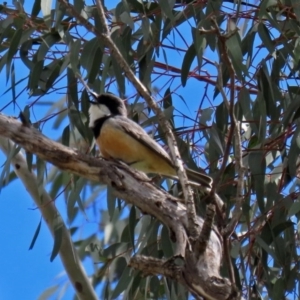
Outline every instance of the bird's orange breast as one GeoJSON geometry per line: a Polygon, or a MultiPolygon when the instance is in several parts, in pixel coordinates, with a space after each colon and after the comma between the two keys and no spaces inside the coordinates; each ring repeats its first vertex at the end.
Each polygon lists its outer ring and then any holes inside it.
{"type": "Polygon", "coordinates": [[[120,128],[112,126],[110,126],[109,122],[105,122],[101,128],[101,132],[96,141],[100,149],[102,156],[109,159],[110,158],[120,160],[131,166],[136,169],[142,171],[146,173],[155,173],[172,176],[177,174],[175,171],[163,157],[150,148],[149,148],[127,133],[120,128]]]}

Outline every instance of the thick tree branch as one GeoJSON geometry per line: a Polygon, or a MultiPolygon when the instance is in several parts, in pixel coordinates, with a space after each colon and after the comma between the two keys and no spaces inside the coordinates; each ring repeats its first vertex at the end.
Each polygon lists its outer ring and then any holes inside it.
{"type": "MultiPolygon", "coordinates": [[[[20,179],[40,210],[45,221],[52,235],[54,236],[54,224],[57,219],[61,219],[62,229],[62,240],[59,252],[60,257],[64,266],[66,272],[74,288],[79,299],[86,300],[97,300],[98,298],[84,269],[73,245],[69,232],[64,224],[60,215],[48,193],[43,189],[41,190],[37,183],[37,179],[34,173],[30,172],[25,158],[21,152],[19,152],[10,160],[16,174],[20,179]]],[[[8,139],[0,136],[0,149],[8,156],[14,148],[14,143],[8,139]]]]}
{"type": "MultiPolygon", "coordinates": [[[[154,186],[145,175],[132,169],[125,165],[110,161],[90,157],[62,145],[47,138],[34,128],[22,125],[18,120],[0,114],[0,136],[8,138],[21,146],[27,151],[34,153],[44,160],[50,162],[64,171],[68,171],[91,180],[100,182],[108,185],[114,187],[116,196],[123,199],[128,203],[135,205],[143,212],[151,215],[155,217],[169,228],[176,243],[176,248],[175,255],[181,257],[186,257],[186,264],[189,264],[184,273],[186,277],[194,278],[195,282],[204,282],[209,281],[212,277],[221,279],[219,273],[222,257],[222,245],[219,236],[215,230],[211,231],[210,238],[203,254],[199,259],[194,256],[192,251],[186,247],[188,240],[187,234],[188,222],[186,215],[186,208],[173,197],[165,191],[154,186]],[[196,270],[197,276],[203,279],[198,278],[188,273],[191,265],[196,270]],[[189,263],[192,257],[192,263],[189,263]]],[[[203,226],[203,219],[197,217],[197,226],[201,229],[203,226]]],[[[48,207],[52,208],[51,204],[42,206],[47,210],[48,207]]]]}
{"type": "Polygon", "coordinates": [[[129,263],[129,266],[142,271],[144,276],[153,275],[162,275],[177,281],[187,288],[193,295],[197,299],[203,299],[203,297],[208,300],[231,299],[229,300],[239,299],[238,294],[231,290],[230,285],[228,280],[213,276],[208,279],[198,275],[194,265],[190,267],[188,272],[185,268],[182,268],[174,264],[171,264],[166,261],[154,258],[139,255],[132,258],[129,263]]]}

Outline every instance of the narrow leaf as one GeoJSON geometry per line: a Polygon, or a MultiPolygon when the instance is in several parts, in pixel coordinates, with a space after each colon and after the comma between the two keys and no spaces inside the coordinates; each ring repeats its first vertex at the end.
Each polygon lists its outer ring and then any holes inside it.
{"type": "Polygon", "coordinates": [[[35,0],[33,5],[32,7],[31,16],[32,18],[37,17],[39,13],[41,10],[41,0],[35,0]]]}
{"type": "Polygon", "coordinates": [[[123,272],[111,296],[111,299],[116,299],[127,287],[131,285],[133,278],[134,277],[130,276],[131,270],[129,267],[126,267],[123,272]]]}
{"type": "MultiPolygon", "coordinates": [[[[161,8],[161,9],[166,16],[172,21],[174,20],[174,16],[172,10],[173,7],[171,7],[171,1],[162,0],[158,0],[159,4],[161,8]]],[[[173,3],[174,5],[174,1],[172,1],[173,3]]]]}
{"type": "Polygon", "coordinates": [[[42,220],[41,218],[37,227],[34,235],[30,245],[29,250],[33,249],[35,243],[40,231],[42,220]]]}
{"type": "Polygon", "coordinates": [[[48,27],[49,29],[51,26],[51,14],[52,0],[41,0],[41,9],[45,23],[48,27]]]}
{"type": "Polygon", "coordinates": [[[135,246],[134,237],[135,227],[137,222],[136,217],[136,211],[135,206],[132,206],[130,211],[129,218],[129,228],[128,226],[129,232],[130,241],[132,248],[133,246],[133,252],[135,252],[135,246]]]}
{"type": "Polygon", "coordinates": [[[54,243],[53,248],[50,259],[50,262],[52,262],[59,252],[61,246],[63,229],[63,223],[60,217],[61,216],[57,216],[54,221],[54,226],[53,224],[54,232],[54,243]]]}
{"type": "Polygon", "coordinates": [[[194,44],[194,42],[188,49],[184,57],[181,70],[181,81],[183,88],[186,84],[187,80],[192,63],[194,60],[196,56],[196,50],[194,44]]]}
{"type": "Polygon", "coordinates": [[[23,33],[23,29],[18,29],[14,34],[14,35],[11,41],[10,46],[7,53],[6,68],[6,80],[8,83],[10,71],[11,65],[12,60],[14,56],[18,49],[23,33]]]}
{"type": "Polygon", "coordinates": [[[257,197],[258,205],[262,213],[264,212],[265,206],[264,198],[265,194],[264,195],[265,176],[266,162],[265,158],[264,153],[263,151],[253,151],[255,152],[250,152],[249,157],[249,164],[250,170],[254,179],[254,184],[256,192],[257,197]]]}

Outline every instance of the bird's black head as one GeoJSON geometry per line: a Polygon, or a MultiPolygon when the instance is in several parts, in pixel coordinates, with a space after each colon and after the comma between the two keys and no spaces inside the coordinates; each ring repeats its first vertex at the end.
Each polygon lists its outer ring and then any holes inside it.
{"type": "Polygon", "coordinates": [[[98,95],[92,94],[95,100],[93,101],[88,101],[92,104],[91,105],[89,109],[89,114],[90,118],[89,127],[93,128],[95,124],[95,122],[99,120],[100,119],[105,118],[109,116],[118,115],[127,116],[127,112],[126,107],[123,101],[118,97],[112,94],[108,93],[103,93],[105,94],[98,95]]]}

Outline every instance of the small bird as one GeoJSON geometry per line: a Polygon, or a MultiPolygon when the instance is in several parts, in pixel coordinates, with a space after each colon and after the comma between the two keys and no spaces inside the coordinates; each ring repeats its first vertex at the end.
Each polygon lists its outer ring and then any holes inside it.
{"type": "MultiPolygon", "coordinates": [[[[101,155],[105,158],[119,160],[136,169],[145,173],[153,173],[163,175],[167,177],[178,179],[175,167],[168,153],[153,139],[147,134],[145,130],[136,123],[127,117],[127,110],[123,101],[118,97],[109,93],[104,93],[100,95],[92,94],[96,101],[88,101],[92,104],[89,109],[89,126],[92,130],[95,136],[96,142],[100,149],[101,155]]],[[[186,168],[186,173],[190,182],[210,189],[212,184],[212,178],[207,175],[200,173],[190,169],[186,168]]]]}

